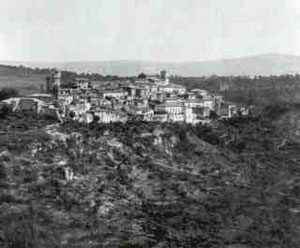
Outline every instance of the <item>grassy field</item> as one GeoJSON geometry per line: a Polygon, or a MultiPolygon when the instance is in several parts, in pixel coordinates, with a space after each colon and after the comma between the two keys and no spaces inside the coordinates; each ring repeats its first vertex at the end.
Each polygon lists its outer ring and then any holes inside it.
{"type": "Polygon", "coordinates": [[[18,89],[20,92],[20,94],[24,95],[32,93],[39,92],[42,84],[45,85],[45,79],[47,75],[47,73],[43,71],[35,71],[31,69],[27,69],[22,67],[16,67],[0,65],[0,88],[7,87],[12,87],[18,89]]]}

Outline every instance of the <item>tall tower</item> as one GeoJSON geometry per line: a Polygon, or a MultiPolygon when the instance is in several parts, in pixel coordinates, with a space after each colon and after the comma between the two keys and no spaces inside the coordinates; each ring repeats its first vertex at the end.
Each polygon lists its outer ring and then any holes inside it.
{"type": "Polygon", "coordinates": [[[60,88],[61,82],[61,72],[59,70],[55,69],[53,70],[52,70],[50,75],[46,77],[46,89],[47,93],[49,93],[53,94],[54,98],[57,99],[58,97],[58,93],[60,88]]]}
{"type": "Polygon", "coordinates": [[[55,69],[55,71],[54,69],[52,73],[53,87],[53,93],[52,93],[56,101],[58,99],[58,95],[61,83],[61,73],[60,71],[55,69]]]}
{"type": "Polygon", "coordinates": [[[57,86],[58,87],[60,87],[61,83],[61,72],[59,70],[55,69],[54,71],[53,69],[52,76],[53,80],[53,84],[57,86]]]}
{"type": "Polygon", "coordinates": [[[52,79],[50,75],[49,74],[46,78],[46,93],[51,93],[52,92],[53,82],[52,84],[52,79]]]}
{"type": "Polygon", "coordinates": [[[163,83],[167,85],[168,83],[169,85],[169,74],[166,70],[162,70],[160,73],[161,79],[165,82],[163,83]]]}

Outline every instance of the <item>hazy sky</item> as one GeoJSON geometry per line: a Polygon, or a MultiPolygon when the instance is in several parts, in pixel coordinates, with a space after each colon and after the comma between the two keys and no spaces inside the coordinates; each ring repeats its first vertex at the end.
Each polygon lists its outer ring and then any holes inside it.
{"type": "Polygon", "coordinates": [[[300,0],[1,0],[0,13],[0,60],[39,61],[111,60],[128,60],[189,61],[195,61],[237,57],[269,53],[300,54],[300,0]]]}

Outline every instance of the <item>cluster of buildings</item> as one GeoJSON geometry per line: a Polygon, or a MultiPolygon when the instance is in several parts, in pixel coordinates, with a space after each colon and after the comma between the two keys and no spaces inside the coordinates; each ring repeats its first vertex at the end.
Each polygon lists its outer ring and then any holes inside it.
{"type": "Polygon", "coordinates": [[[182,122],[194,124],[201,123],[206,123],[210,121],[212,117],[217,118],[229,118],[237,114],[247,114],[247,108],[238,108],[235,104],[229,103],[223,100],[222,96],[209,94],[206,90],[196,89],[189,91],[183,86],[170,83],[167,71],[161,71],[159,75],[143,76],[139,77],[135,80],[123,80],[108,82],[100,82],[92,81],[86,78],[76,78],[73,83],[66,88],[61,82],[61,72],[55,69],[46,80],[46,93],[33,94],[27,97],[13,98],[3,101],[11,106],[12,111],[34,111],[41,114],[54,116],[60,120],[71,119],[81,122],[90,123],[94,121],[104,123],[134,121],[177,122],[182,122]]]}

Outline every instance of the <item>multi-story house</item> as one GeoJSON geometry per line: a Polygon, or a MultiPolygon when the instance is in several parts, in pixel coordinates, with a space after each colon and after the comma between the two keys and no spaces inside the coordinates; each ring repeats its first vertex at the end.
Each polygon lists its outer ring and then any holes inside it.
{"type": "Polygon", "coordinates": [[[170,115],[172,115],[181,114],[183,111],[183,105],[180,103],[165,103],[167,102],[160,104],[155,106],[154,111],[158,113],[166,113],[170,115]]]}
{"type": "Polygon", "coordinates": [[[166,84],[168,85],[163,85],[158,87],[158,91],[161,92],[168,93],[166,94],[174,93],[178,95],[180,95],[185,94],[186,90],[187,89],[183,86],[174,84],[166,84]]]}
{"type": "Polygon", "coordinates": [[[154,113],[155,115],[159,115],[166,114],[167,116],[167,121],[175,122],[179,121],[178,122],[184,121],[184,107],[181,101],[182,100],[176,99],[169,99],[171,100],[167,100],[163,103],[159,104],[154,107],[154,113]]]}
{"type": "Polygon", "coordinates": [[[202,97],[208,96],[209,94],[210,93],[206,90],[202,89],[194,89],[190,91],[192,92],[191,93],[195,95],[196,95],[196,96],[201,98],[202,97]]]}
{"type": "Polygon", "coordinates": [[[117,111],[112,109],[97,109],[93,111],[94,114],[97,119],[96,120],[100,123],[121,122],[126,122],[128,118],[128,117],[125,113],[121,111],[117,111]]]}
{"type": "Polygon", "coordinates": [[[220,117],[221,118],[225,118],[225,119],[233,117],[235,115],[237,115],[238,111],[238,110],[237,106],[233,103],[227,102],[223,102],[220,104],[220,108],[218,114],[220,117]]]}
{"type": "Polygon", "coordinates": [[[122,90],[107,90],[99,92],[100,93],[100,97],[103,98],[125,98],[127,94],[127,92],[122,90]]]}
{"type": "Polygon", "coordinates": [[[157,122],[167,122],[168,120],[168,114],[166,113],[154,113],[153,118],[152,116],[152,121],[157,122]]]}
{"type": "Polygon", "coordinates": [[[183,105],[186,107],[194,108],[195,107],[204,107],[204,101],[201,99],[184,99],[183,101],[183,105]]]}
{"type": "Polygon", "coordinates": [[[203,99],[203,107],[206,107],[212,110],[214,109],[215,103],[214,98],[212,96],[208,95],[204,96],[203,95],[202,101],[203,99]]]}
{"type": "Polygon", "coordinates": [[[90,89],[92,87],[92,83],[89,79],[85,78],[76,78],[75,80],[77,88],[79,89],[86,90],[90,89]]]}
{"type": "Polygon", "coordinates": [[[91,108],[91,104],[88,102],[84,100],[81,100],[73,104],[68,106],[67,111],[70,115],[71,112],[73,114],[71,114],[75,120],[78,120],[84,116],[91,108]]]}
{"type": "Polygon", "coordinates": [[[58,94],[58,101],[65,105],[69,105],[73,102],[75,98],[74,98],[76,94],[74,94],[75,89],[70,89],[60,88],[58,94]]]}

